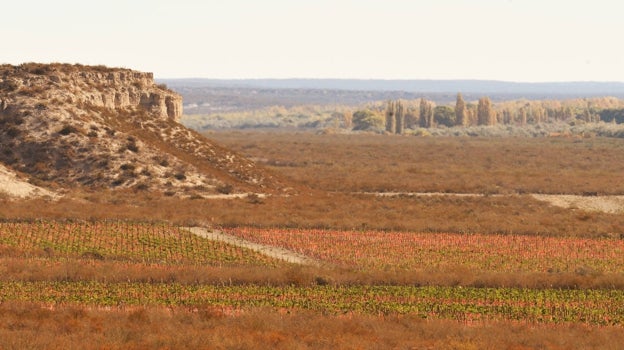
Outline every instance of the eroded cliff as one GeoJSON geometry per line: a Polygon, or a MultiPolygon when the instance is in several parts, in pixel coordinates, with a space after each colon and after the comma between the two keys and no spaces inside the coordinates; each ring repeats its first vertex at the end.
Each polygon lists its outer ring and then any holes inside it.
{"type": "Polygon", "coordinates": [[[0,65],[0,161],[12,169],[28,175],[37,184],[63,188],[71,187],[128,188],[161,192],[170,195],[205,195],[235,192],[280,192],[282,187],[274,177],[248,160],[215,144],[178,123],[182,113],[182,97],[162,85],[154,84],[153,74],[118,68],[62,64],[42,64],[30,63],[17,66],[0,65]]]}
{"type": "Polygon", "coordinates": [[[24,97],[44,98],[49,101],[60,102],[75,104],[81,103],[113,109],[124,110],[141,107],[157,116],[178,121],[182,114],[182,97],[164,86],[155,84],[152,73],[140,72],[119,68],[91,67],[76,65],[53,64],[49,65],[33,64],[26,64],[18,66],[4,65],[0,67],[0,86],[5,94],[4,98],[0,103],[2,109],[8,109],[15,97],[22,97],[19,103],[24,103],[24,97]]]}

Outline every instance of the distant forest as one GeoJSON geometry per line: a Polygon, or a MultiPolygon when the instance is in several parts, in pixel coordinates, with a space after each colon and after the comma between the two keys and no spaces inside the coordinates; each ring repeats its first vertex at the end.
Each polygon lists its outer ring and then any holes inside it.
{"type": "Polygon", "coordinates": [[[386,132],[393,134],[403,134],[406,129],[447,127],[495,126],[499,124],[518,126],[526,126],[530,124],[565,123],[572,125],[579,124],[603,122],[619,124],[624,122],[624,100],[611,97],[590,98],[561,100],[519,100],[505,101],[494,104],[489,97],[485,96],[480,98],[476,103],[469,103],[465,101],[461,93],[457,93],[455,106],[444,105],[436,106],[434,102],[423,98],[414,101],[392,100],[388,101],[383,109],[378,105],[374,108],[360,109],[351,116],[345,116],[348,125],[352,125],[354,130],[362,130],[383,127],[386,132]]]}

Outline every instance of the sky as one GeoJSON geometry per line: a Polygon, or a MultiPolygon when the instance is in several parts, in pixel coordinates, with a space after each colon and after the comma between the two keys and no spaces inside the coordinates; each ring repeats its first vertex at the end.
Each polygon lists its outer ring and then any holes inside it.
{"type": "Polygon", "coordinates": [[[236,0],[106,0],[21,0],[2,2],[0,26],[0,63],[51,62],[98,64],[153,72],[156,78],[186,78],[193,77],[222,79],[275,78],[415,79],[477,79],[528,82],[561,81],[624,81],[624,22],[620,19],[624,11],[624,1],[618,0],[236,0]]]}

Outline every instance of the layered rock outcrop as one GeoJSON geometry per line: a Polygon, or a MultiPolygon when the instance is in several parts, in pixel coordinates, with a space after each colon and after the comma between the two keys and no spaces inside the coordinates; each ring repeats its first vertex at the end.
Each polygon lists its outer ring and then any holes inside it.
{"type": "Polygon", "coordinates": [[[215,144],[179,123],[182,112],[182,98],[162,85],[155,84],[152,73],[143,73],[125,69],[63,64],[39,64],[31,63],[18,66],[0,65],[0,161],[10,169],[26,175],[37,184],[49,184],[66,188],[81,188],[133,189],[140,191],[160,192],[167,195],[194,197],[228,193],[261,192],[281,192],[284,187],[277,179],[248,160],[215,144]]]}
{"type": "MultiPolygon", "coordinates": [[[[165,119],[180,120],[182,113],[182,97],[164,86],[155,84],[153,74],[141,72],[120,68],[90,67],[78,65],[56,64],[47,65],[35,64],[26,64],[18,66],[4,65],[0,67],[0,89],[4,86],[17,94],[30,95],[47,88],[47,98],[77,103],[82,103],[112,109],[124,109],[140,107],[154,115],[165,119]]],[[[2,100],[0,104],[0,108],[7,109],[11,100],[2,100]]]]}

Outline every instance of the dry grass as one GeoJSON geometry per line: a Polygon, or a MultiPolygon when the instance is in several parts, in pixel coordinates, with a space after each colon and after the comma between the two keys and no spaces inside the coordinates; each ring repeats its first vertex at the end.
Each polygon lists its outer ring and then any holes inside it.
{"type": "Polygon", "coordinates": [[[150,193],[103,192],[83,195],[88,201],[82,200],[63,199],[53,204],[42,199],[23,201],[0,200],[0,219],[72,218],[83,219],[118,219],[167,221],[188,226],[243,226],[266,227],[319,228],[352,230],[367,229],[430,232],[469,232],[507,234],[532,234],[566,236],[603,237],[619,237],[624,231],[624,216],[616,214],[592,213],[555,207],[526,196],[498,197],[406,197],[384,198],[363,195],[331,194],[313,191],[310,193],[287,197],[269,197],[260,201],[246,198],[226,200],[165,198],[161,195],[150,193]]]}
{"type": "Polygon", "coordinates": [[[346,286],[366,285],[441,286],[524,288],[542,289],[549,288],[576,289],[624,289],[624,276],[620,273],[586,273],[582,271],[561,273],[523,272],[491,272],[475,271],[458,266],[453,266],[437,269],[416,269],[409,271],[355,271],[347,269],[293,266],[271,267],[234,267],[174,266],[113,261],[103,261],[89,258],[77,259],[46,257],[43,251],[40,256],[23,257],[23,253],[8,252],[5,248],[0,254],[0,281],[51,282],[76,282],[85,281],[115,283],[176,283],[184,285],[206,284],[211,285],[240,285],[307,286],[321,285],[346,286]]]}
{"type": "Polygon", "coordinates": [[[349,349],[596,349],[619,349],[624,341],[624,334],[619,327],[591,328],[579,325],[540,326],[513,322],[497,322],[481,324],[466,324],[449,321],[427,321],[407,316],[326,316],[304,311],[285,313],[272,310],[256,309],[233,315],[220,308],[204,307],[192,310],[181,308],[124,308],[102,309],[72,306],[66,306],[50,309],[40,304],[14,302],[0,305],[0,349],[65,349],[70,348],[93,349],[263,349],[326,349],[330,348],[349,349]]]}
{"type": "Polygon", "coordinates": [[[491,193],[618,194],[624,193],[624,183],[618,180],[619,174],[624,173],[624,140],[604,138],[576,139],[572,138],[511,138],[419,137],[409,137],[378,135],[318,135],[303,133],[219,132],[207,136],[252,158],[296,182],[303,183],[313,188],[331,191],[391,191],[414,192],[491,193]]]}

